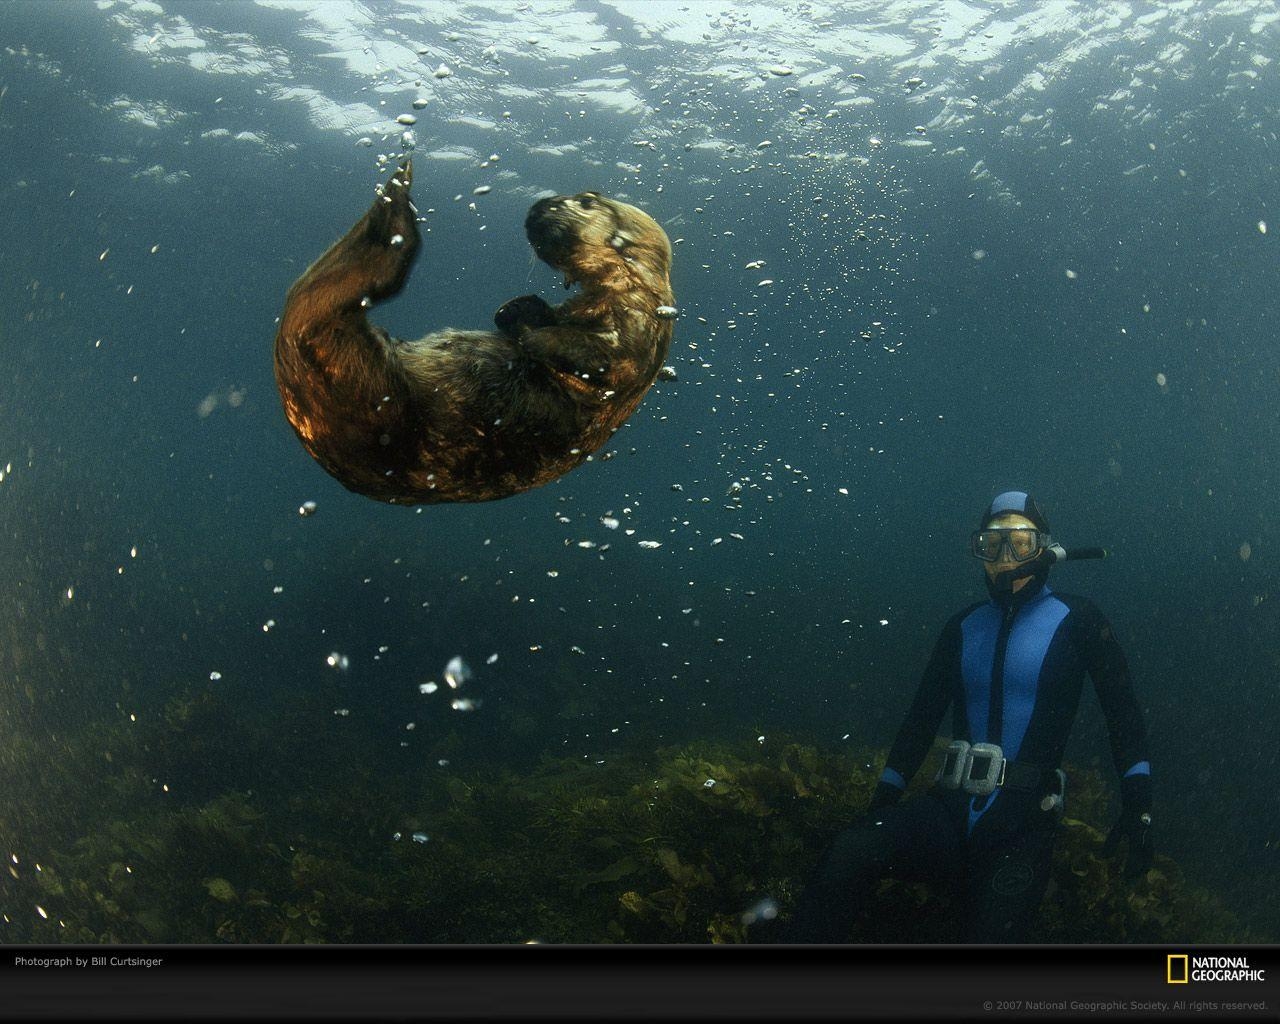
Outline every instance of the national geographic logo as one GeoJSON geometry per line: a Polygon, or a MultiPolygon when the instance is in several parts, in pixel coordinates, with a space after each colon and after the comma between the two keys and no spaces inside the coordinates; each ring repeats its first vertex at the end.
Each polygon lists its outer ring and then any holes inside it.
{"type": "Polygon", "coordinates": [[[1167,954],[1167,984],[1186,984],[1190,982],[1216,982],[1265,981],[1266,968],[1250,968],[1247,956],[1196,956],[1188,954],[1167,954]]]}

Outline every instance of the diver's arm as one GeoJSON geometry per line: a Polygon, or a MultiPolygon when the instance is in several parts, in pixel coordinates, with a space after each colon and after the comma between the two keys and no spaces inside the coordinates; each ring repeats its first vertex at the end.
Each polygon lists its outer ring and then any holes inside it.
{"type": "Polygon", "coordinates": [[[1077,645],[1085,663],[1106,719],[1112,755],[1117,772],[1122,779],[1136,775],[1150,775],[1145,724],[1133,687],[1126,659],[1109,623],[1099,610],[1090,603],[1082,603],[1078,608],[1077,645]]]}
{"type": "Polygon", "coordinates": [[[960,637],[959,616],[949,621],[936,643],[906,717],[891,748],[873,800],[873,807],[883,806],[900,796],[918,770],[931,747],[943,716],[952,698],[952,685],[959,661],[960,637]]]}
{"type": "Polygon", "coordinates": [[[1077,632],[1077,643],[1083,656],[1106,719],[1113,759],[1120,781],[1122,804],[1120,817],[1109,833],[1103,852],[1108,855],[1115,853],[1122,838],[1129,841],[1124,871],[1132,878],[1143,873],[1152,865],[1153,849],[1151,834],[1152,783],[1144,719],[1134,691],[1125,656],[1106,618],[1090,603],[1081,606],[1077,632]]]}

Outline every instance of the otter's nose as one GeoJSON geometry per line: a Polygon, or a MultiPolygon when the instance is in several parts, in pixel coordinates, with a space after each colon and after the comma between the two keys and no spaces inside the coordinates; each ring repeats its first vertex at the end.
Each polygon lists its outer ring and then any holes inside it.
{"type": "Polygon", "coordinates": [[[549,196],[536,201],[529,210],[525,221],[526,233],[542,223],[549,217],[557,213],[562,209],[565,197],[559,196],[549,196]]]}
{"type": "Polygon", "coordinates": [[[567,197],[557,195],[545,197],[536,201],[531,208],[529,212],[529,216],[542,215],[558,211],[563,207],[567,197]]]}
{"type": "Polygon", "coordinates": [[[536,201],[529,210],[525,222],[526,234],[538,255],[544,259],[554,258],[553,253],[571,244],[573,218],[566,215],[565,196],[552,196],[536,201]]]}

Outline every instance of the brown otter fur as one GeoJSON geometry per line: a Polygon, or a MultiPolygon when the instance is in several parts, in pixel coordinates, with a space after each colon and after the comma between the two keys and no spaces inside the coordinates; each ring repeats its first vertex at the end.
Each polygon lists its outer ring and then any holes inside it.
{"type": "Polygon", "coordinates": [[[662,368],[672,335],[671,307],[670,244],[662,228],[642,210],[592,193],[541,199],[529,211],[525,230],[536,254],[582,290],[554,309],[534,295],[513,299],[495,314],[496,332],[445,329],[415,341],[400,341],[367,321],[366,308],[401,291],[421,242],[409,193],[413,170],[406,160],[361,220],[304,273],[288,292],[275,343],[275,374],[288,420],[309,453],[347,488],[379,500],[400,504],[489,501],[542,485],[573,469],[599,448],[636,408],[662,368]]]}

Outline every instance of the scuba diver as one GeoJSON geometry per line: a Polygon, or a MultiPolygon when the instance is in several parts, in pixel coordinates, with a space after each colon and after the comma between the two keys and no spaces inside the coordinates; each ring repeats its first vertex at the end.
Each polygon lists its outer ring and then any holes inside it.
{"type": "Polygon", "coordinates": [[[1047,518],[1027,493],[1009,490],[992,500],[971,539],[972,553],[983,562],[990,599],[962,610],[947,622],[929,660],[908,714],[890,751],[865,819],[839,835],[825,855],[778,939],[798,943],[843,942],[881,877],[948,883],[961,898],[964,942],[1025,942],[1048,882],[1056,833],[1062,813],[1066,778],[1059,766],[1076,715],[1085,673],[1089,674],[1106,719],[1114,765],[1120,777],[1122,811],[1102,851],[1114,856],[1126,841],[1125,874],[1134,879],[1152,864],[1151,778],[1143,716],[1134,694],[1125,657],[1106,619],[1088,598],[1055,593],[1046,583],[1051,565],[1063,559],[1105,556],[1103,549],[1065,550],[1051,540],[1047,518]],[[932,788],[925,795],[898,802],[927,755],[948,704],[953,708],[952,740],[932,788]]]}

